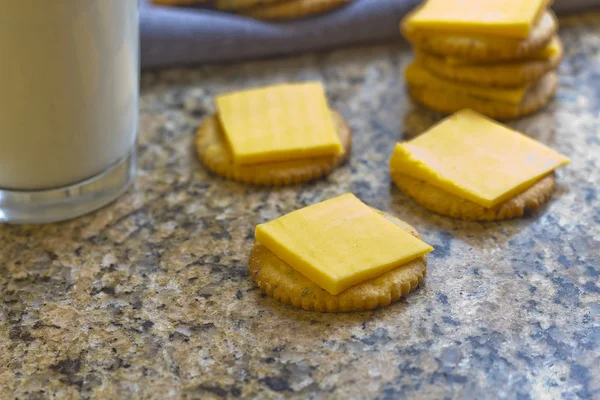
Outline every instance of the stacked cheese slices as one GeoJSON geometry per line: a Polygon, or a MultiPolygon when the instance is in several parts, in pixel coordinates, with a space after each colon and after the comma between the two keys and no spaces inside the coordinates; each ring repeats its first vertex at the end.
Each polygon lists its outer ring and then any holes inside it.
{"type": "Polygon", "coordinates": [[[450,114],[465,108],[469,108],[495,119],[507,119],[520,117],[537,111],[551,100],[559,84],[555,71],[562,58],[563,52],[561,42],[557,35],[558,25],[557,19],[549,8],[550,0],[428,0],[401,22],[402,33],[415,47],[416,60],[406,69],[406,79],[409,93],[415,101],[442,113],[450,114]]]}

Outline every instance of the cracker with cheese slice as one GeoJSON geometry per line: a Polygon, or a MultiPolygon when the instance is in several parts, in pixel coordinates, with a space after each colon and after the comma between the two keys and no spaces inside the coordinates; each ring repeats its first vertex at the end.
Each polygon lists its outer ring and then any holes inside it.
{"type": "MultiPolygon", "coordinates": [[[[521,59],[542,50],[552,39],[558,30],[558,20],[552,11],[548,9],[543,12],[538,20],[532,28],[528,36],[522,39],[500,35],[496,36],[477,34],[470,31],[453,33],[449,32],[442,33],[435,31],[430,31],[414,28],[410,21],[415,16],[414,12],[406,16],[402,21],[400,26],[402,34],[415,46],[429,53],[438,55],[470,60],[495,61],[521,59]]],[[[482,5],[488,2],[481,2],[482,5]]]]}
{"type": "Polygon", "coordinates": [[[348,158],[352,140],[350,129],[340,114],[330,109],[322,85],[316,82],[279,85],[226,94],[216,98],[218,114],[204,119],[196,134],[196,149],[199,157],[208,169],[226,178],[250,184],[273,186],[303,182],[326,175],[348,158]]]}
{"type": "Polygon", "coordinates": [[[390,160],[391,177],[398,187],[422,205],[435,212],[457,218],[471,220],[497,220],[523,216],[548,200],[555,186],[554,170],[570,162],[568,158],[524,135],[470,110],[463,110],[432,127],[424,134],[409,141],[397,144],[390,160]]]}
{"type": "Polygon", "coordinates": [[[256,240],[250,256],[249,267],[252,277],[264,292],[282,302],[296,307],[324,312],[361,311],[391,304],[415,288],[424,277],[426,270],[426,254],[434,249],[424,242],[413,228],[404,222],[370,208],[350,193],[303,208],[256,227],[256,240]]]}

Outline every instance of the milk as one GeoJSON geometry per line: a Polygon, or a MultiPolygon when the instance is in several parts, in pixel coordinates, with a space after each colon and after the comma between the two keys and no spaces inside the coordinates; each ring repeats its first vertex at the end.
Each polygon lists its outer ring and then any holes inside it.
{"type": "Polygon", "coordinates": [[[49,189],[70,185],[97,175],[128,155],[135,144],[137,127],[139,66],[138,0],[0,0],[0,189],[21,190],[49,189]]]}

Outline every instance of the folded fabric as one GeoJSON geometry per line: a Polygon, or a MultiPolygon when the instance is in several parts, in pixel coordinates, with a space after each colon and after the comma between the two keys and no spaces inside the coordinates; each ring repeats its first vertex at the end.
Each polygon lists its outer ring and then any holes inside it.
{"type": "MultiPolygon", "coordinates": [[[[264,22],[233,14],[210,10],[180,7],[168,7],[153,5],[147,0],[141,0],[140,20],[141,28],[141,58],[142,68],[197,64],[232,61],[269,56],[282,55],[332,48],[355,43],[361,43],[387,39],[400,38],[398,24],[401,18],[421,0],[355,0],[348,5],[326,14],[308,18],[284,22],[264,22]]],[[[553,7],[558,13],[569,13],[600,7],[600,0],[555,0],[553,7]]]]}

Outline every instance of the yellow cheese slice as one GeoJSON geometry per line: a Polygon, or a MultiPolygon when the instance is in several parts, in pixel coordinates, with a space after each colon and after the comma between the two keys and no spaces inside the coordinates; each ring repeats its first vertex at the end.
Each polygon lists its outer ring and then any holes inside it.
{"type": "Polygon", "coordinates": [[[323,86],[318,81],[309,83],[287,84],[249,90],[218,96],[216,102],[219,117],[235,164],[254,164],[339,154],[343,148],[334,126],[323,86]]]}
{"type": "Polygon", "coordinates": [[[408,25],[410,29],[436,32],[478,35],[500,36],[509,38],[524,39],[528,37],[536,21],[548,4],[549,0],[428,0],[408,19],[408,25]]]}
{"type": "Polygon", "coordinates": [[[455,82],[442,78],[436,76],[421,66],[419,62],[416,61],[407,67],[405,74],[406,82],[411,85],[418,86],[424,86],[434,91],[452,91],[476,98],[491,100],[504,103],[517,105],[521,102],[529,86],[509,88],[495,87],[483,87],[472,84],[455,82]]]}
{"type": "Polygon", "coordinates": [[[470,65],[487,64],[496,64],[521,63],[531,61],[548,61],[550,60],[562,51],[562,47],[559,37],[554,37],[546,47],[526,57],[514,60],[509,60],[501,62],[496,61],[476,60],[471,60],[462,58],[450,57],[445,58],[446,63],[452,66],[470,65]]]}
{"type": "Polygon", "coordinates": [[[486,118],[472,110],[462,110],[439,123],[422,135],[410,141],[397,144],[390,161],[390,170],[419,179],[464,199],[472,201],[482,206],[490,208],[518,194],[558,167],[570,163],[569,159],[538,142],[503,125],[486,118]]]}
{"type": "Polygon", "coordinates": [[[416,238],[359,200],[352,194],[347,194],[295,211],[265,224],[258,225],[255,234],[256,239],[293,268],[331,294],[335,295],[352,286],[385,273],[433,250],[431,246],[416,238]]]}

